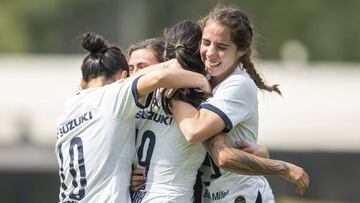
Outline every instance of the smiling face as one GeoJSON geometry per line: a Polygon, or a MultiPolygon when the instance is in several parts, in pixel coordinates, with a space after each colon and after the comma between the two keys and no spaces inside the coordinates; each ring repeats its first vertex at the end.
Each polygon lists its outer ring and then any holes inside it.
{"type": "Polygon", "coordinates": [[[132,52],[129,58],[128,64],[129,66],[130,74],[132,74],[139,70],[140,70],[149,66],[152,65],[159,63],[152,49],[148,48],[144,48],[142,49],[138,49],[132,52]]]}
{"type": "Polygon", "coordinates": [[[226,78],[237,67],[239,59],[245,52],[238,50],[236,45],[231,39],[230,29],[212,20],[208,20],[203,30],[203,34],[200,48],[201,58],[204,63],[208,73],[212,77],[212,81],[217,84],[226,78]]]}

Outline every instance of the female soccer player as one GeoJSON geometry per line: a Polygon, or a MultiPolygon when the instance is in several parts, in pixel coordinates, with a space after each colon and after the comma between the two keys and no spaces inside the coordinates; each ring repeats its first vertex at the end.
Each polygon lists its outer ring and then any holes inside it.
{"type": "Polygon", "coordinates": [[[145,40],[135,44],[131,45],[128,51],[128,62],[130,73],[130,75],[151,65],[153,65],[159,63],[164,62],[164,55],[163,57],[165,43],[162,39],[158,38],[151,38],[146,40],[145,40]]]}
{"type": "MultiPolygon", "coordinates": [[[[195,183],[197,171],[205,157],[206,151],[204,147],[200,144],[190,144],[185,140],[172,116],[169,113],[169,99],[159,91],[157,91],[152,105],[148,108],[140,112],[136,115],[137,139],[137,164],[145,169],[147,178],[146,185],[143,189],[137,191],[133,196],[133,202],[177,202],[188,203],[192,202],[193,193],[193,187],[195,183]]],[[[166,59],[172,59],[176,58],[184,69],[190,70],[205,75],[205,69],[200,57],[199,50],[199,44],[202,32],[200,26],[190,21],[183,21],[172,27],[166,34],[166,40],[165,53],[166,59]]],[[[197,106],[204,100],[204,94],[198,89],[190,89],[188,94],[183,98],[197,106]]],[[[129,60],[135,61],[136,56],[130,56],[129,60]]]]}
{"type": "Polygon", "coordinates": [[[143,102],[152,91],[160,87],[174,87],[178,88],[187,87],[199,87],[207,92],[211,91],[207,79],[201,74],[182,69],[176,60],[156,65],[148,68],[148,72],[141,76],[136,76],[125,79],[129,72],[126,60],[119,47],[108,45],[101,36],[90,33],[84,35],[82,39],[82,47],[89,51],[83,61],[81,69],[83,77],[81,84],[82,89],[74,94],[67,102],[64,110],[57,121],[57,135],[56,150],[59,166],[59,172],[61,184],[59,198],[59,202],[81,202],[92,203],[105,202],[130,202],[129,190],[131,167],[135,153],[135,145],[133,136],[135,132],[134,117],[138,111],[146,106],[143,102]],[[178,74],[182,75],[180,79],[178,74]]]}
{"type": "MultiPolygon", "coordinates": [[[[167,100],[163,95],[157,94],[157,101],[163,101],[158,104],[148,108],[137,114],[136,118],[138,131],[137,144],[138,165],[145,167],[147,176],[146,187],[135,193],[133,202],[192,202],[193,190],[193,186],[195,182],[197,170],[204,157],[205,151],[203,147],[198,144],[190,144],[185,140],[172,116],[167,114],[169,108],[166,101],[167,100]]],[[[166,41],[165,54],[167,58],[176,58],[184,68],[199,72],[204,72],[204,68],[199,53],[198,47],[201,37],[201,28],[197,25],[189,21],[184,21],[177,24],[171,28],[165,37],[166,41]]],[[[271,174],[288,175],[289,171],[285,171],[286,167],[292,168],[293,173],[301,172],[300,168],[294,165],[279,161],[251,157],[236,149],[228,147],[224,141],[223,136],[220,135],[211,140],[216,140],[216,142],[206,142],[205,144],[210,153],[221,160],[232,160],[236,159],[236,162],[225,162],[224,167],[227,163],[235,170],[243,171],[243,164],[257,167],[254,174],[271,174]],[[267,166],[273,169],[264,170],[267,166]],[[251,161],[256,162],[253,166],[251,161]]],[[[190,91],[187,95],[182,95],[181,99],[185,100],[195,106],[199,105],[199,100],[197,101],[196,93],[190,91]]],[[[143,63],[134,55],[129,55],[129,61],[137,61],[143,63]]]]}
{"type": "MultiPolygon", "coordinates": [[[[203,34],[200,47],[201,56],[207,70],[213,90],[213,97],[201,105],[199,111],[185,102],[177,101],[172,102],[174,116],[181,130],[188,141],[195,143],[204,141],[216,134],[223,131],[227,133],[226,137],[231,146],[236,146],[235,142],[238,140],[255,145],[257,141],[258,121],[257,88],[269,91],[274,91],[280,94],[280,91],[276,85],[267,86],[257,72],[250,58],[252,49],[251,45],[253,34],[253,30],[246,14],[236,9],[216,9],[203,19],[203,34]]],[[[206,191],[203,198],[205,202],[268,202],[275,202],[270,186],[264,177],[243,175],[220,169],[209,160],[205,179],[206,191]]],[[[217,163],[224,168],[234,169],[227,164],[231,163],[243,168],[243,173],[253,175],[258,169],[265,175],[273,173],[277,167],[282,167],[284,172],[282,176],[298,184],[298,192],[302,193],[309,183],[308,176],[304,170],[298,167],[294,169],[299,173],[292,173],[287,165],[280,164],[273,167],[264,167],[263,162],[251,161],[247,164],[236,162],[235,158],[222,163],[222,159],[217,159],[217,163]]],[[[216,144],[216,140],[212,140],[210,145],[216,144]]],[[[224,139],[217,144],[224,145],[224,139]]],[[[216,158],[219,154],[212,154],[216,158]]],[[[245,160],[252,155],[246,156],[245,160]]]]}

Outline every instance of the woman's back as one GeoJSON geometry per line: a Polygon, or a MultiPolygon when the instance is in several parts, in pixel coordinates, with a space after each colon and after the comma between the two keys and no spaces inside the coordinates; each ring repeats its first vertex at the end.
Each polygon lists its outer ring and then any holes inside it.
{"type": "Polygon", "coordinates": [[[197,171],[205,157],[206,151],[204,147],[200,144],[189,144],[181,133],[177,124],[171,115],[166,114],[160,104],[160,107],[150,107],[140,112],[136,115],[137,141],[136,145],[137,153],[137,164],[146,168],[146,185],[144,189],[139,191],[135,194],[134,202],[160,202],[192,202],[193,188],[196,179],[197,171]]]}
{"type": "Polygon", "coordinates": [[[56,152],[60,168],[61,185],[59,197],[61,201],[69,201],[75,199],[85,202],[129,202],[128,184],[123,184],[130,181],[131,165],[135,151],[134,142],[134,126],[131,121],[136,113],[140,108],[136,107],[131,87],[134,83],[134,78],[118,81],[103,87],[86,89],[78,92],[68,100],[64,111],[57,121],[58,137],[56,145],[56,152]]]}

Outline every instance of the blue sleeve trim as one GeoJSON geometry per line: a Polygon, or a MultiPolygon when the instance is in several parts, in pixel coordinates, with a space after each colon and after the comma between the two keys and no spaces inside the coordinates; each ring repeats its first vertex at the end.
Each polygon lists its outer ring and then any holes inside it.
{"type": "Polygon", "coordinates": [[[137,85],[138,81],[142,76],[140,76],[136,78],[133,82],[131,87],[131,91],[135,102],[136,106],[142,109],[146,108],[150,105],[153,93],[154,92],[152,92],[147,95],[147,99],[146,100],[145,105],[141,104],[137,89],[137,85]]]}
{"type": "Polygon", "coordinates": [[[223,130],[223,132],[227,133],[228,132],[233,128],[232,122],[231,121],[225,113],[218,108],[208,103],[204,103],[200,105],[200,108],[203,108],[211,111],[215,113],[220,116],[223,120],[226,126],[225,127],[223,130]]]}

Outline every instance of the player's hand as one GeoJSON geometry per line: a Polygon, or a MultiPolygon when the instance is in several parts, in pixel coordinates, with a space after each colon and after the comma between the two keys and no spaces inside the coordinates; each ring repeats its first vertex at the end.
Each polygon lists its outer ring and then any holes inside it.
{"type": "Polygon", "coordinates": [[[182,95],[186,96],[189,92],[190,91],[189,88],[184,88],[180,89],[170,88],[171,89],[167,89],[165,93],[166,97],[169,98],[173,97],[176,92],[179,91],[182,95]]]}
{"type": "Polygon", "coordinates": [[[264,146],[258,144],[256,145],[251,145],[248,143],[238,140],[235,141],[235,142],[237,146],[235,147],[250,154],[252,154],[259,157],[265,158],[269,158],[269,154],[267,148],[264,146]]]}
{"type": "Polygon", "coordinates": [[[203,85],[199,87],[201,90],[209,96],[212,96],[213,94],[212,92],[212,88],[209,82],[204,75],[203,85]]]}
{"type": "Polygon", "coordinates": [[[176,88],[168,88],[170,89],[166,89],[166,91],[164,93],[167,98],[171,98],[175,93],[178,89],[176,88]]]}
{"type": "Polygon", "coordinates": [[[297,186],[296,192],[302,195],[307,188],[308,188],[310,183],[309,176],[305,171],[304,169],[293,164],[289,163],[287,163],[287,165],[289,169],[288,173],[285,178],[290,181],[296,184],[297,186]]]}
{"type": "Polygon", "coordinates": [[[145,170],[146,169],[140,168],[134,168],[132,172],[131,179],[130,191],[133,192],[135,192],[145,186],[146,181],[145,170]]]}
{"type": "Polygon", "coordinates": [[[236,144],[236,148],[246,152],[250,154],[254,154],[255,150],[254,146],[253,148],[249,143],[244,142],[240,140],[236,140],[235,142],[236,144]]]}

